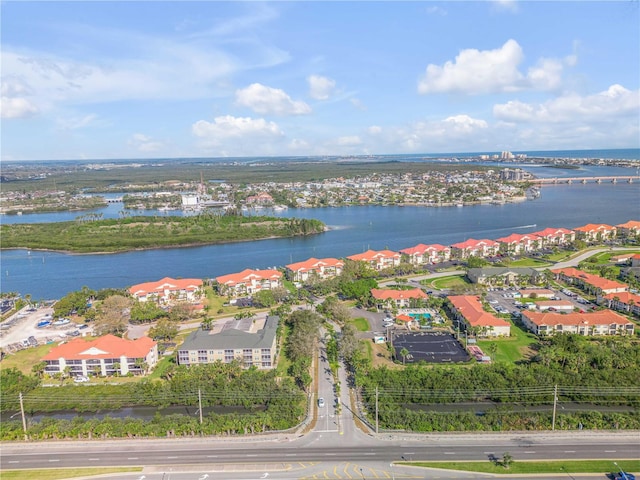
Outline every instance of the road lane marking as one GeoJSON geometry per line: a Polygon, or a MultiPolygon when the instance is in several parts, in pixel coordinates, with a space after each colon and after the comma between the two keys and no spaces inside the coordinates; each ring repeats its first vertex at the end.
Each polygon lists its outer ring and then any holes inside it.
{"type": "Polygon", "coordinates": [[[98,458],[90,458],[87,460],[92,461],[97,461],[100,459],[98,458]]]}
{"type": "Polygon", "coordinates": [[[9,461],[8,463],[12,464],[17,463],[19,463],[19,461],[9,461]]]}
{"type": "Polygon", "coordinates": [[[58,462],[61,460],[57,459],[50,459],[47,461],[52,462],[58,462]]]}
{"type": "Polygon", "coordinates": [[[605,453],[616,453],[616,450],[605,450],[605,453]]]}
{"type": "Polygon", "coordinates": [[[534,454],[537,452],[533,451],[525,451],[522,453],[529,454],[534,454]]]}
{"type": "Polygon", "coordinates": [[[453,452],[443,452],[444,455],[454,455],[457,453],[453,452]]]}
{"type": "Polygon", "coordinates": [[[575,453],[577,452],[572,450],[570,451],[566,451],[565,449],[564,453],[575,453]]]}
{"type": "Polygon", "coordinates": [[[127,460],[137,460],[140,458],[136,457],[128,457],[127,460]]]}
{"type": "Polygon", "coordinates": [[[335,456],[338,454],[334,453],[326,453],[323,455],[328,456],[335,456]]]}
{"type": "Polygon", "coordinates": [[[297,456],[297,454],[285,454],[286,457],[297,456]]]}
{"type": "Polygon", "coordinates": [[[364,455],[368,455],[373,456],[371,455],[376,455],[376,453],[370,452],[372,453],[365,452],[364,455]]]}
{"type": "Polygon", "coordinates": [[[177,459],[180,457],[176,456],[168,456],[165,458],[170,459],[177,459]]]}
{"type": "Polygon", "coordinates": [[[218,455],[207,455],[207,458],[218,458],[218,455]]]}

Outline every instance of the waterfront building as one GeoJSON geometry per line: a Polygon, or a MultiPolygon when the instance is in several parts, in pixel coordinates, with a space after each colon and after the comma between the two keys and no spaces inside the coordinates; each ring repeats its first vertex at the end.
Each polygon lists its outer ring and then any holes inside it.
{"type": "Polygon", "coordinates": [[[372,250],[367,250],[366,252],[349,256],[346,258],[353,261],[359,261],[364,262],[372,268],[377,271],[398,266],[401,260],[401,255],[400,253],[387,250],[376,251],[372,250]]]}
{"type": "Polygon", "coordinates": [[[270,290],[274,288],[283,286],[282,279],[283,275],[280,271],[273,269],[258,270],[246,269],[241,272],[216,277],[219,294],[234,297],[254,294],[262,290],[270,290]]]}
{"type": "Polygon", "coordinates": [[[409,262],[410,263],[417,266],[427,264],[434,264],[450,260],[451,254],[451,248],[449,247],[438,244],[424,245],[426,244],[419,244],[417,245],[406,249],[400,250],[401,254],[408,256],[409,262]]]}
{"type": "Polygon", "coordinates": [[[286,265],[287,275],[292,281],[305,282],[311,279],[316,278],[322,280],[340,275],[344,266],[344,261],[333,258],[325,258],[321,259],[311,258],[305,261],[286,265]]]}
{"type": "Polygon", "coordinates": [[[499,243],[492,240],[486,239],[479,240],[473,239],[468,239],[468,240],[451,245],[451,255],[456,258],[463,259],[467,259],[472,256],[481,257],[487,257],[494,256],[498,253],[499,247],[499,243]]]}
{"type": "Polygon", "coordinates": [[[618,293],[628,291],[628,285],[612,280],[606,279],[596,275],[590,274],[574,268],[565,268],[561,269],[551,270],[557,279],[569,284],[575,285],[585,291],[595,295],[605,295],[611,293],[618,293]]]}
{"type": "Polygon", "coordinates": [[[561,246],[569,244],[575,241],[575,231],[563,228],[546,228],[546,229],[530,234],[542,239],[543,246],[561,246]]]}
{"type": "Polygon", "coordinates": [[[514,233],[508,236],[496,239],[496,240],[500,245],[500,250],[508,255],[516,254],[517,255],[537,250],[541,248],[543,241],[541,238],[533,234],[520,234],[514,233]]]}
{"type": "Polygon", "coordinates": [[[537,284],[544,280],[544,276],[542,272],[530,267],[483,267],[479,268],[472,268],[468,269],[467,274],[468,279],[473,283],[485,285],[498,286],[528,284],[537,284]]]}
{"type": "Polygon", "coordinates": [[[592,312],[564,313],[522,311],[522,321],[526,328],[538,336],[550,335],[562,333],[570,333],[588,336],[593,335],[606,335],[625,334],[632,335],[634,330],[634,323],[628,320],[623,316],[610,310],[592,312]]]}
{"type": "Polygon", "coordinates": [[[604,241],[615,237],[617,231],[616,227],[604,224],[588,224],[574,229],[578,238],[589,242],[604,241]]]}
{"type": "Polygon", "coordinates": [[[157,343],[148,337],[142,337],[135,340],[128,340],[108,334],[89,341],[82,338],[77,338],[53,348],[43,359],[46,365],[45,373],[50,374],[63,373],[68,366],[70,377],[81,376],[87,377],[91,375],[110,376],[115,374],[122,375],[127,375],[128,373],[143,374],[154,367],[158,360],[158,354],[157,343]]]}
{"type": "Polygon", "coordinates": [[[189,335],[178,349],[178,365],[190,365],[205,364],[217,362],[228,363],[239,361],[244,368],[255,367],[259,369],[273,369],[276,365],[276,333],[279,321],[279,316],[269,316],[262,320],[249,318],[238,320],[230,320],[225,323],[215,324],[209,331],[200,328],[189,335]]]}
{"type": "Polygon", "coordinates": [[[428,297],[426,293],[419,288],[407,290],[379,289],[371,289],[371,294],[376,302],[376,307],[378,310],[391,307],[402,308],[416,306],[418,302],[427,300],[428,297]]]}
{"type": "Polygon", "coordinates": [[[173,302],[180,301],[195,303],[201,301],[203,294],[203,280],[199,279],[175,279],[166,277],[156,282],[150,282],[134,285],[129,288],[129,293],[136,299],[141,302],[150,301],[154,301],[161,304],[168,304],[173,302]]]}
{"type": "Polygon", "coordinates": [[[617,231],[618,236],[625,238],[632,237],[636,236],[640,234],[640,221],[634,221],[632,220],[625,223],[616,225],[617,231]]]}
{"type": "Polygon", "coordinates": [[[470,295],[448,296],[451,307],[451,311],[456,319],[475,331],[480,335],[489,337],[506,336],[510,336],[510,323],[505,320],[485,311],[478,297],[470,295]]]}

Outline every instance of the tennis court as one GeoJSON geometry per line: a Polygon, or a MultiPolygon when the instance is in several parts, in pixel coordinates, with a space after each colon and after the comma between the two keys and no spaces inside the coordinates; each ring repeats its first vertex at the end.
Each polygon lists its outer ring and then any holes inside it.
{"type": "Polygon", "coordinates": [[[393,342],[396,358],[402,362],[401,350],[405,347],[409,352],[405,359],[405,363],[416,363],[423,361],[430,363],[449,363],[464,362],[470,359],[469,355],[453,334],[442,332],[422,332],[418,333],[408,333],[394,334],[393,342]]]}

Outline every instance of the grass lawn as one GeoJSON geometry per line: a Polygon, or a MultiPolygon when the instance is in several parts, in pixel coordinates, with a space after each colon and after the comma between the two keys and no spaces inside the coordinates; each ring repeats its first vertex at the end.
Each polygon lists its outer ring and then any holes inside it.
{"type": "Polygon", "coordinates": [[[53,480],[80,477],[85,477],[95,475],[101,475],[110,473],[133,472],[141,472],[143,467],[101,467],[99,468],[69,468],[51,469],[29,470],[3,470],[1,474],[2,480],[29,480],[33,479],[44,480],[53,480]]]}
{"type": "Polygon", "coordinates": [[[493,340],[478,340],[478,346],[486,353],[488,353],[489,344],[496,343],[498,347],[494,361],[499,361],[513,363],[524,358],[531,353],[530,346],[536,343],[537,339],[534,335],[523,330],[519,326],[511,324],[511,336],[507,338],[500,338],[493,340]]]}
{"type": "Polygon", "coordinates": [[[531,268],[550,266],[554,264],[547,261],[537,259],[527,258],[524,258],[508,262],[510,267],[533,267],[531,268]]]}
{"type": "Polygon", "coordinates": [[[369,322],[365,318],[361,317],[353,319],[352,320],[348,322],[351,324],[359,331],[365,332],[370,330],[369,322]]]}
{"type": "MultiPolygon", "coordinates": [[[[616,468],[612,460],[586,460],[564,461],[519,461],[515,460],[508,469],[489,461],[475,462],[419,462],[395,463],[399,465],[406,465],[476,472],[495,474],[539,474],[600,473],[604,474],[613,472],[616,468]]],[[[640,460],[617,460],[619,467],[628,472],[635,472],[640,470],[640,460]]]]}
{"type": "Polygon", "coordinates": [[[445,289],[449,289],[458,286],[466,286],[470,284],[463,275],[453,275],[424,281],[425,285],[434,289],[440,290],[445,289]]]}
{"type": "Polygon", "coordinates": [[[46,355],[51,349],[58,344],[54,343],[53,344],[43,345],[31,348],[28,348],[6,356],[2,361],[2,369],[14,367],[21,371],[22,373],[31,375],[33,366],[41,361],[42,357],[46,355]]]}

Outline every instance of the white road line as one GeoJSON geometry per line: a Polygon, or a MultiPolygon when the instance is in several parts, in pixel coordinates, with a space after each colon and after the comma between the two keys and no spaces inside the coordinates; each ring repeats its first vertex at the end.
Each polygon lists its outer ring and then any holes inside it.
{"type": "Polygon", "coordinates": [[[533,451],[525,451],[522,453],[529,454],[534,454],[537,452],[533,451]]]}
{"type": "Polygon", "coordinates": [[[564,451],[564,453],[576,453],[576,451],[564,451]]]}
{"type": "Polygon", "coordinates": [[[290,457],[297,456],[297,454],[285,454],[286,457],[290,457]]]}
{"type": "Polygon", "coordinates": [[[176,456],[168,456],[165,458],[170,459],[177,459],[180,457],[176,456]]]}
{"type": "Polygon", "coordinates": [[[326,453],[323,455],[328,456],[335,456],[338,454],[334,453],[326,453]]]}
{"type": "Polygon", "coordinates": [[[245,456],[250,457],[256,457],[259,455],[255,454],[248,454],[245,456]]]}
{"type": "Polygon", "coordinates": [[[605,453],[616,453],[616,451],[614,450],[605,450],[605,453]]]}
{"type": "Polygon", "coordinates": [[[90,458],[87,460],[92,461],[96,461],[100,459],[98,458],[90,458]]]}
{"type": "Polygon", "coordinates": [[[8,463],[12,464],[19,463],[19,461],[9,461],[8,463]]]}
{"type": "Polygon", "coordinates": [[[58,462],[61,460],[57,459],[50,459],[47,461],[52,462],[58,462]]]}
{"type": "Polygon", "coordinates": [[[491,454],[495,454],[495,452],[483,452],[483,453],[488,455],[491,454]]]}
{"type": "Polygon", "coordinates": [[[128,457],[127,460],[137,460],[140,458],[136,457],[128,457]]]}
{"type": "Polygon", "coordinates": [[[218,455],[207,455],[207,458],[218,458],[218,455]]]}
{"type": "Polygon", "coordinates": [[[376,455],[376,453],[368,452],[363,454],[366,455],[372,456],[376,455]]]}
{"type": "Polygon", "coordinates": [[[454,455],[457,453],[455,452],[443,452],[443,454],[448,455],[454,455]]]}

